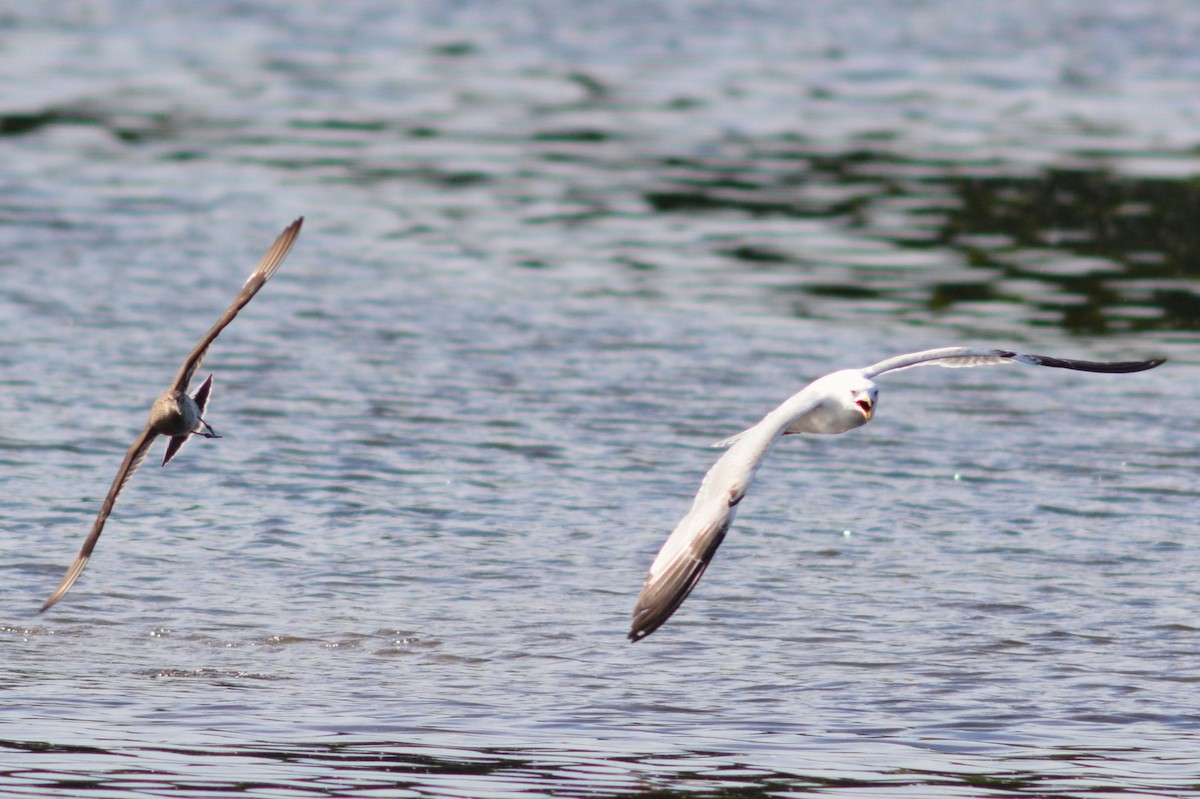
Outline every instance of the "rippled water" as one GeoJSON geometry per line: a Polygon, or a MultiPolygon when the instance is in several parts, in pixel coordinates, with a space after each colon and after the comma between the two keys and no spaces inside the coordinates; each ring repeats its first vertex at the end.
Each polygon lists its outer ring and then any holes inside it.
{"type": "Polygon", "coordinates": [[[1188,4],[1062,2],[981,10],[950,3],[574,3],[140,4],[46,3],[0,16],[0,463],[4,463],[0,791],[12,795],[507,796],[511,795],[1174,796],[1200,793],[1195,507],[1199,227],[1200,11],[1188,4]],[[1113,377],[1031,369],[920,370],[883,377],[877,422],[839,438],[786,440],[772,453],[704,582],[665,628],[635,646],[623,639],[643,574],[715,456],[708,444],[746,427],[817,375],[912,350],[960,342],[1090,358],[1171,357],[1155,372],[1113,377]],[[300,213],[308,220],[288,263],[209,351],[217,382],[208,418],[225,438],[191,443],[166,470],[148,462],[124,492],[82,582],[52,613],[35,613],[76,551],[147,408],[278,231],[300,213]]]}

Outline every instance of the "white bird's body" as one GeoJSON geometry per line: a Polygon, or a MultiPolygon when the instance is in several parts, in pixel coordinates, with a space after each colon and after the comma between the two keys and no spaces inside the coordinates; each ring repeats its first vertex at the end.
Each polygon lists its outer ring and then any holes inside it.
{"type": "Polygon", "coordinates": [[[729,448],[708,471],[688,513],[681,520],[653,562],[636,602],[629,639],[637,642],[663,624],[683,602],[702,575],[724,537],[762,461],[778,439],[787,434],[837,434],[862,426],[872,418],[879,393],[872,379],[884,373],[924,365],[965,367],[1015,362],[1081,371],[1116,373],[1140,371],[1158,366],[1163,360],[1120,362],[1097,362],[1069,360],[995,350],[954,347],[897,356],[862,369],[841,370],[818,379],[774,409],[756,425],[715,445],[729,448]]]}
{"type": "Polygon", "coordinates": [[[209,347],[216,338],[275,272],[286,257],[304,221],[302,216],[288,226],[279,236],[246,281],[236,298],[185,358],[171,386],[153,402],[146,426],[127,452],[82,548],[58,586],[39,610],[45,611],[65,596],[82,574],[120,492],[146,457],[153,442],[160,435],[169,437],[162,465],[166,465],[193,434],[211,438],[217,437],[203,417],[211,390],[213,378],[210,374],[191,397],[187,390],[209,347]]]}

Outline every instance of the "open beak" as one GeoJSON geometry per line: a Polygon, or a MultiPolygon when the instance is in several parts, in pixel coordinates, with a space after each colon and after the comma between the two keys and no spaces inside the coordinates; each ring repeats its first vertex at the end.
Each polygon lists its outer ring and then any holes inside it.
{"type": "Polygon", "coordinates": [[[869,396],[864,396],[855,401],[856,406],[860,409],[863,414],[865,422],[871,420],[873,413],[873,404],[869,396]]]}

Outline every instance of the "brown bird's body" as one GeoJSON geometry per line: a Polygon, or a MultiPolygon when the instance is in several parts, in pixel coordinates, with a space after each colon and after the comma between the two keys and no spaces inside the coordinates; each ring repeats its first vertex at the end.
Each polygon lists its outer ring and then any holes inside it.
{"type": "Polygon", "coordinates": [[[127,452],[82,548],[58,586],[42,606],[41,611],[47,610],[64,597],[79,578],[88,561],[119,494],[145,458],[154,440],[160,435],[169,437],[162,465],[166,465],[193,434],[209,438],[218,437],[203,417],[211,391],[212,374],[203,382],[193,395],[188,396],[187,390],[209,347],[216,338],[275,272],[286,257],[298,234],[303,221],[302,216],[283,231],[252,273],[233,302],[186,357],[171,386],[154,401],[146,426],[127,452]]]}

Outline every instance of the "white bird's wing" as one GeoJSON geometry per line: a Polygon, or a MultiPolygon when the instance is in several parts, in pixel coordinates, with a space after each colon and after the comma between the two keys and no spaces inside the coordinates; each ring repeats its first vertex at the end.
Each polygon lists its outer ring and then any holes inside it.
{"type": "Polygon", "coordinates": [[[1016,362],[1049,367],[1100,373],[1128,373],[1151,369],[1163,363],[1166,359],[1153,359],[1146,361],[1101,362],[1064,359],[1048,356],[1023,354],[1010,351],[982,349],[966,347],[948,347],[895,356],[862,369],[862,374],[869,380],[886,372],[902,370],[917,366],[932,365],[954,368],[1001,364],[1016,362]]]}
{"type": "Polygon", "coordinates": [[[750,428],[727,438],[714,443],[710,445],[712,448],[721,449],[727,449],[736,443],[750,432],[750,428]]]}
{"type": "Polygon", "coordinates": [[[668,620],[691,592],[712,559],[734,518],[737,506],[743,498],[765,456],[791,423],[813,409],[822,400],[819,392],[810,390],[811,386],[788,399],[753,427],[734,437],[731,446],[712,466],[703,480],[692,506],[663,545],[651,566],[636,602],[629,639],[636,642],[651,633],[668,620]]]}
{"type": "Polygon", "coordinates": [[[703,574],[723,539],[735,515],[736,507],[718,499],[701,508],[693,508],[680,522],[661,550],[639,593],[633,614],[632,626],[628,636],[631,641],[637,641],[653,632],[670,618],[690,593],[703,574]]]}
{"type": "Polygon", "coordinates": [[[66,595],[81,575],[95,546],[119,494],[146,457],[151,445],[158,435],[151,426],[147,426],[127,452],[82,548],[58,586],[42,606],[40,612],[46,611],[66,595]]]}
{"type": "Polygon", "coordinates": [[[237,314],[255,295],[276,271],[288,254],[301,228],[303,217],[299,217],[280,234],[246,281],[236,298],[216,322],[195,346],[185,359],[172,387],[179,391],[186,391],[193,376],[200,366],[208,348],[226,326],[234,319],[237,314]]]}

